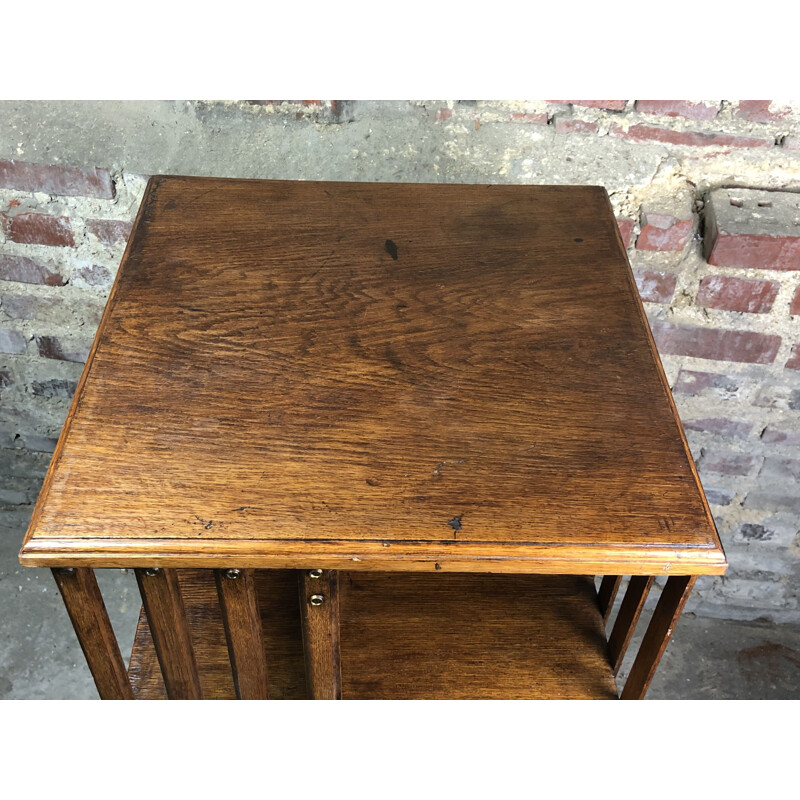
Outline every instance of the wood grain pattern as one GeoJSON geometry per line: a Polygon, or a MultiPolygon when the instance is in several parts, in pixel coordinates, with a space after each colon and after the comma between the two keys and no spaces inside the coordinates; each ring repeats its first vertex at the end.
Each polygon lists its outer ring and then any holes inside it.
{"type": "Polygon", "coordinates": [[[115,635],[108,616],[93,570],[85,568],[63,569],[53,569],[54,577],[100,696],[103,700],[122,700],[133,699],[133,693],[115,635]]]}
{"type": "Polygon", "coordinates": [[[621,694],[622,699],[643,699],[651,682],[661,658],[671,638],[675,627],[696,580],[695,576],[672,576],[666,582],[621,694]]]}
{"type": "Polygon", "coordinates": [[[317,700],[339,700],[342,696],[339,602],[339,571],[306,570],[298,572],[299,594],[307,681],[312,699],[317,700]]]}
{"type": "MultiPolygon", "coordinates": [[[[342,699],[468,698],[485,699],[598,698],[613,699],[617,696],[592,580],[571,576],[434,575],[352,572],[339,574],[342,699]]],[[[305,686],[296,573],[257,570],[255,576],[262,615],[272,698],[293,699],[309,696],[305,686]]],[[[181,571],[181,584],[196,650],[204,698],[235,698],[213,579],[207,570],[181,571]]],[[[131,658],[131,680],[138,698],[164,698],[157,662],[143,615],[131,658]]]]}
{"type": "Polygon", "coordinates": [[[653,576],[633,576],[628,585],[609,639],[609,654],[615,675],[619,670],[642,611],[649,592],[654,580],[653,576]]]}
{"type": "Polygon", "coordinates": [[[203,699],[189,628],[176,571],[169,569],[136,569],[135,572],[167,693],[169,699],[188,700],[203,699]]]}
{"type": "Polygon", "coordinates": [[[304,567],[311,563],[327,569],[555,572],[580,574],[721,573],[726,563],[672,404],[604,189],[597,187],[466,186],[249,181],[160,177],[152,180],[21,553],[25,565],[304,567]]]}
{"type": "Polygon", "coordinates": [[[239,699],[254,700],[269,698],[268,681],[262,626],[253,570],[215,570],[215,576],[236,694],[239,699]]]}
{"type": "Polygon", "coordinates": [[[605,575],[602,579],[598,594],[598,601],[601,613],[603,616],[603,622],[607,623],[612,612],[615,599],[619,589],[622,579],[622,575],[605,575]]]}

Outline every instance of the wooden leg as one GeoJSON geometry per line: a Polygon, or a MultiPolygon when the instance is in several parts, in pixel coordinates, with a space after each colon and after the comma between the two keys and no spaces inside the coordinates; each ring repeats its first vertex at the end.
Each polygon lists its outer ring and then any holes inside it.
{"type": "Polygon", "coordinates": [[[111,626],[103,600],[92,569],[80,567],[76,568],[54,568],[52,571],[100,696],[104,700],[134,699],[132,690],[115,635],[111,626]]]}
{"type": "Polygon", "coordinates": [[[598,593],[598,600],[604,623],[607,622],[611,613],[616,595],[619,589],[622,580],[622,576],[604,576],[601,583],[598,593]]]}
{"type": "Polygon", "coordinates": [[[673,576],[668,579],[641,644],[632,668],[621,694],[621,699],[643,699],[651,682],[658,664],[671,637],[675,626],[689,596],[696,579],[694,576],[673,576]]]}
{"type": "Polygon", "coordinates": [[[609,640],[609,653],[614,673],[618,672],[638,621],[654,579],[652,576],[633,576],[630,580],[609,640]]]}
{"type": "Polygon", "coordinates": [[[268,699],[268,681],[262,625],[254,581],[253,570],[217,569],[215,575],[237,698],[246,700],[268,699]]]}
{"type": "Polygon", "coordinates": [[[338,582],[338,571],[309,570],[299,573],[300,601],[307,678],[312,699],[341,699],[338,582]]]}
{"type": "Polygon", "coordinates": [[[200,684],[189,628],[181,595],[176,571],[172,569],[136,569],[135,571],[157,656],[160,664],[168,699],[202,699],[200,684]]]}

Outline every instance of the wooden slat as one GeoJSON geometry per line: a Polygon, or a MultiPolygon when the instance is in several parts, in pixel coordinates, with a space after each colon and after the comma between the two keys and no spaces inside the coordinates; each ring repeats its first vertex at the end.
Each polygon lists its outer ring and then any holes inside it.
{"type": "Polygon", "coordinates": [[[92,568],[57,568],[52,571],[100,696],[104,700],[134,699],[123,659],[92,568]]]}
{"type": "Polygon", "coordinates": [[[339,628],[339,571],[308,570],[299,572],[300,602],[307,681],[313,699],[341,699],[340,635],[339,628]]]}
{"type": "Polygon", "coordinates": [[[607,575],[603,577],[600,588],[598,592],[598,600],[603,618],[603,622],[607,623],[613,608],[614,601],[620,586],[622,580],[622,576],[607,575]]]}
{"type": "Polygon", "coordinates": [[[633,576],[630,580],[609,639],[609,654],[615,675],[619,670],[643,608],[654,579],[652,576],[633,576]]]}
{"type": "Polygon", "coordinates": [[[661,658],[669,642],[675,627],[696,580],[696,576],[675,576],[669,578],[663,590],[621,695],[621,699],[643,699],[648,689],[661,658]]]}
{"type": "Polygon", "coordinates": [[[237,698],[245,700],[269,699],[268,680],[262,624],[257,597],[253,570],[224,569],[214,571],[237,698]]]}
{"type": "Polygon", "coordinates": [[[176,572],[171,569],[135,569],[136,575],[167,692],[168,699],[202,699],[202,695],[194,652],[176,572]]]}

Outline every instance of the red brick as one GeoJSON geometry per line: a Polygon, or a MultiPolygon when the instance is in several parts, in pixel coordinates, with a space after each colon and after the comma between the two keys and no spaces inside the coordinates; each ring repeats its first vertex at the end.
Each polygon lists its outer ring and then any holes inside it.
{"type": "Polygon", "coordinates": [[[450,119],[452,116],[452,110],[446,108],[442,108],[437,111],[436,122],[441,122],[450,119]]]}
{"type": "Polygon", "coordinates": [[[692,395],[698,395],[707,389],[716,389],[731,393],[738,391],[738,381],[734,377],[722,374],[680,369],[673,388],[674,392],[692,395]]]}
{"type": "Polygon", "coordinates": [[[680,146],[723,147],[735,147],[748,148],[771,147],[775,144],[774,139],[767,139],[752,137],[748,137],[717,133],[703,133],[688,131],[679,131],[647,125],[632,125],[626,131],[620,126],[613,126],[610,131],[612,135],[638,143],[655,142],[680,146]]]}
{"type": "Polygon", "coordinates": [[[677,280],[677,275],[669,273],[651,271],[638,269],[634,269],[633,272],[642,301],[662,304],[669,303],[673,297],[677,280]]]}
{"type": "Polygon", "coordinates": [[[548,117],[547,113],[542,112],[540,113],[511,113],[511,120],[515,122],[521,122],[525,123],[547,125],[548,123],[548,117]]]}
{"type": "Polygon", "coordinates": [[[0,187],[29,192],[41,192],[54,195],[85,196],[106,199],[114,199],[114,186],[109,172],[105,169],[91,168],[78,168],[36,164],[11,160],[0,160],[0,187]]]}
{"type": "Polygon", "coordinates": [[[707,418],[695,420],[681,420],[685,430],[711,433],[733,438],[745,438],[752,428],[752,423],[733,420],[725,418],[707,418]]]}
{"type": "Polygon", "coordinates": [[[759,457],[746,454],[739,454],[731,452],[713,452],[703,451],[697,467],[702,471],[728,475],[747,475],[759,464],[759,457]]]}
{"type": "Polygon", "coordinates": [[[798,343],[793,345],[790,358],[785,364],[785,368],[790,369],[796,370],[800,369],[800,343],[798,343]]]}
{"type": "Polygon", "coordinates": [[[580,120],[559,118],[555,118],[555,132],[559,134],[584,133],[597,133],[599,127],[597,123],[580,120]]]}
{"type": "Polygon", "coordinates": [[[50,268],[26,257],[0,254],[0,279],[31,284],[39,284],[51,286],[62,286],[67,282],[64,277],[50,268]]]}
{"type": "Polygon", "coordinates": [[[790,315],[800,315],[800,286],[798,286],[794,294],[793,298],[791,302],[789,311],[790,315]]]}
{"type": "Polygon", "coordinates": [[[116,220],[108,220],[90,219],[86,221],[86,229],[103,243],[109,245],[116,245],[122,243],[126,243],[131,232],[132,228],[132,223],[128,221],[116,220]]]}
{"type": "Polygon", "coordinates": [[[785,149],[795,151],[800,150],[800,136],[784,136],[781,142],[781,146],[785,149]]]}
{"type": "Polygon", "coordinates": [[[707,259],[709,264],[726,267],[771,269],[780,270],[800,270],[800,236],[776,236],[753,234],[742,234],[718,232],[716,236],[710,239],[712,249],[707,259]]]}
{"type": "Polygon", "coordinates": [[[617,218],[617,222],[622,240],[625,247],[629,248],[634,225],[634,221],[627,218],[617,218]]]}
{"type": "Polygon", "coordinates": [[[40,356],[47,358],[80,363],[85,363],[90,349],[88,345],[69,345],[56,337],[48,336],[37,336],[36,339],[37,348],[40,356]]]}
{"type": "Polygon", "coordinates": [[[641,232],[636,242],[636,249],[651,251],[682,251],[692,236],[693,220],[679,220],[669,215],[650,213],[644,213],[641,218],[641,232]]]}
{"type": "Polygon", "coordinates": [[[717,116],[719,109],[719,103],[710,103],[703,101],[675,100],[636,100],[635,109],[640,112],[674,117],[678,116],[694,120],[711,120],[717,116]]]}
{"type": "Polygon", "coordinates": [[[616,111],[620,111],[625,109],[627,101],[623,100],[549,100],[550,103],[575,105],[585,107],[616,111]]]}
{"type": "Polygon", "coordinates": [[[766,443],[778,443],[790,446],[800,446],[800,431],[790,430],[783,430],[777,429],[769,424],[762,433],[761,440],[766,443]]]}
{"type": "Polygon", "coordinates": [[[8,239],[17,243],[38,244],[53,246],[75,246],[72,229],[68,218],[28,212],[11,217],[0,213],[0,221],[8,239]]]}
{"type": "Polygon", "coordinates": [[[765,364],[773,363],[781,343],[781,336],[756,332],[714,329],[660,322],[653,322],[652,327],[653,333],[658,349],[662,354],[686,356],[713,360],[765,364]]]}
{"type": "Polygon", "coordinates": [[[696,300],[697,304],[706,307],[740,312],[763,313],[770,311],[779,290],[780,286],[776,281],[742,279],[733,277],[717,276],[707,276],[701,281],[696,300]]]}
{"type": "Polygon", "coordinates": [[[113,284],[113,277],[110,271],[106,267],[97,265],[81,267],[74,271],[73,278],[78,284],[82,283],[90,286],[109,287],[113,284]]]}
{"type": "Polygon", "coordinates": [[[43,316],[52,310],[58,304],[55,298],[30,295],[4,294],[0,296],[0,305],[5,313],[13,319],[34,319],[43,316]]]}
{"type": "Polygon", "coordinates": [[[736,112],[737,115],[750,121],[761,122],[769,122],[778,121],[784,118],[788,112],[785,109],[770,111],[771,100],[740,100],[736,112]]]}

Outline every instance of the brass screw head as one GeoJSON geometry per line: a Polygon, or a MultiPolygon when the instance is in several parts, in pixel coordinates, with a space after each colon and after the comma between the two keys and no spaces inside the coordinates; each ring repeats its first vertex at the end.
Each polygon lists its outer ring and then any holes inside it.
{"type": "Polygon", "coordinates": [[[310,578],[317,579],[321,577],[323,573],[323,569],[313,569],[308,572],[308,575],[310,578]]]}
{"type": "Polygon", "coordinates": [[[240,570],[232,568],[233,569],[226,569],[225,574],[226,578],[233,580],[240,576],[240,570]]]}
{"type": "Polygon", "coordinates": [[[149,577],[151,577],[156,575],[160,572],[159,568],[150,567],[152,568],[147,568],[144,570],[144,574],[149,577]]]}
{"type": "Polygon", "coordinates": [[[319,594],[315,594],[310,596],[309,601],[312,606],[321,606],[324,602],[324,595],[319,594]]]}

